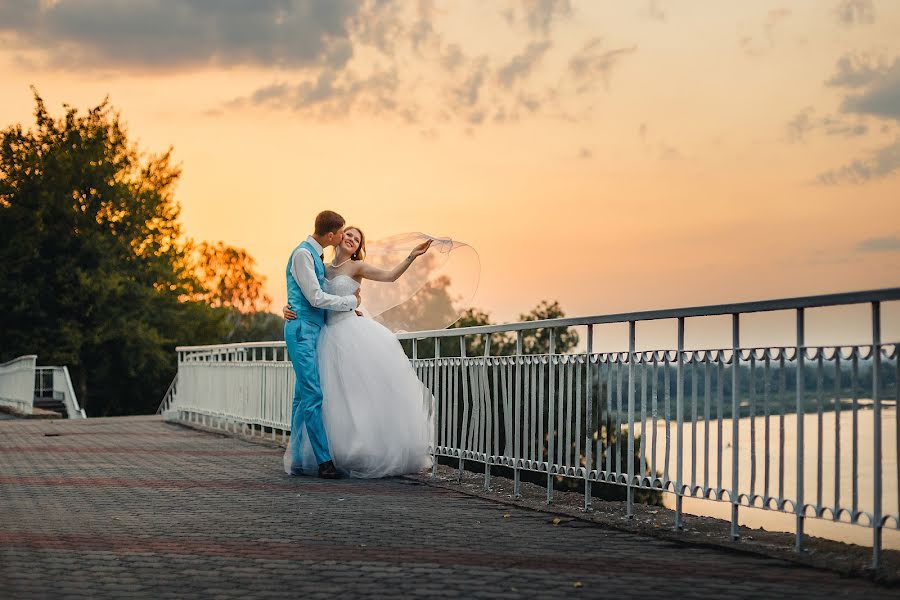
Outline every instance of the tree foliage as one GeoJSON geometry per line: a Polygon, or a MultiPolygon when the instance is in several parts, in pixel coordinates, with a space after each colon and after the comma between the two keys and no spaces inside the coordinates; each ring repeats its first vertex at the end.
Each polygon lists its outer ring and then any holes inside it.
{"type": "MultiPolygon", "coordinates": [[[[106,100],[83,113],[65,104],[63,116],[53,117],[35,90],[35,123],[28,129],[17,123],[0,132],[0,329],[4,337],[0,361],[22,354],[37,353],[41,364],[68,364],[81,402],[91,416],[148,412],[155,408],[175,372],[175,345],[222,342],[235,327],[229,321],[231,308],[259,307],[263,300],[247,253],[222,246],[206,246],[240,266],[241,277],[207,288],[185,246],[174,189],[181,173],[169,150],[160,154],[146,154],[132,144],[118,112],[106,100]]],[[[218,267],[218,257],[201,264],[218,267]]]]}
{"type": "Polygon", "coordinates": [[[189,255],[194,276],[201,282],[201,289],[194,294],[191,299],[204,302],[213,307],[231,308],[243,313],[249,313],[270,310],[271,300],[264,292],[265,278],[255,271],[255,260],[243,249],[229,246],[220,241],[216,243],[203,242],[189,245],[189,255]]]}
{"type": "MultiPolygon", "coordinates": [[[[550,328],[539,328],[521,331],[523,354],[550,354],[550,328]]],[[[565,314],[558,302],[543,300],[528,313],[519,315],[518,321],[523,322],[563,318],[565,314]]],[[[490,337],[491,342],[490,355],[495,356],[507,356],[516,354],[517,333],[493,333],[490,337]]],[[[556,327],[552,329],[555,340],[554,352],[558,354],[568,353],[579,343],[579,334],[570,328],[556,327]]],[[[476,308],[469,308],[452,327],[458,328],[493,325],[489,313],[476,308]]],[[[482,335],[467,336],[466,343],[467,356],[476,356],[483,355],[486,336],[482,335]]],[[[450,341],[449,345],[451,350],[455,349],[458,355],[459,345],[457,341],[450,341]]]]}

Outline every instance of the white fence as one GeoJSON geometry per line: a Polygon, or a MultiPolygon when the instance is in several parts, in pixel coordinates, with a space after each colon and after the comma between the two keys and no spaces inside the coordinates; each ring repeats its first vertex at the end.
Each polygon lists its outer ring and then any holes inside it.
{"type": "MultiPolygon", "coordinates": [[[[484,464],[486,488],[490,485],[490,466],[512,468],[517,495],[523,470],[547,477],[547,502],[552,502],[554,477],[577,478],[585,483],[585,510],[591,509],[592,484],[614,484],[627,489],[626,513],[632,517],[635,491],[675,494],[675,528],[681,529],[684,497],[731,504],[732,536],[738,538],[738,512],[745,507],[793,514],[796,522],[796,549],[802,548],[806,518],[827,519],[872,528],[874,566],[879,565],[882,528],[900,529],[900,412],[898,343],[881,341],[881,304],[900,300],[900,287],[886,290],[738,304],[587,317],[403,334],[397,337],[409,344],[413,368],[436,398],[434,455],[484,464]],[[806,314],[812,308],[863,305],[869,312],[870,344],[806,345],[806,314]],[[742,322],[752,313],[789,311],[795,343],[742,347],[742,322]],[[685,348],[685,320],[717,316],[729,318],[731,343],[725,347],[685,348]],[[676,348],[637,351],[637,325],[672,319],[678,332],[676,348]],[[628,328],[628,350],[595,352],[595,327],[620,323],[628,328]],[[582,329],[588,343],[583,352],[562,355],[555,350],[560,328],[582,329]],[[515,341],[512,353],[491,357],[492,341],[502,337],[515,341]],[[523,351],[537,333],[548,343],[539,355],[523,351]],[[481,349],[479,356],[467,356],[467,342],[481,349]]],[[[283,342],[178,348],[178,375],[161,408],[171,417],[228,426],[234,424],[274,437],[289,430],[293,375],[283,342]]]]}
{"type": "Polygon", "coordinates": [[[22,356],[0,365],[0,404],[11,407],[17,411],[27,414],[31,414],[33,409],[35,378],[35,372],[37,359],[37,355],[22,356]]]}
{"type": "Polygon", "coordinates": [[[294,382],[294,373],[283,341],[178,348],[178,371],[158,411],[170,418],[181,418],[225,425],[237,424],[249,427],[253,430],[267,428],[275,437],[275,431],[280,431],[284,437],[289,432],[294,382]]]}

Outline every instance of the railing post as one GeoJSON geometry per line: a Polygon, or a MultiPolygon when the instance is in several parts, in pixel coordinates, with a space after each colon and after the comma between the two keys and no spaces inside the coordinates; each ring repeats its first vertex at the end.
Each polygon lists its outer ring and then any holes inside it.
{"type": "MultiPolygon", "coordinates": [[[[484,451],[485,466],[484,491],[490,491],[491,473],[491,430],[489,424],[497,415],[492,415],[491,421],[487,421],[487,412],[493,408],[488,396],[484,398],[484,404],[486,412],[485,417],[485,444],[484,451]]],[[[487,333],[485,336],[485,341],[484,360],[482,373],[483,389],[489,389],[488,378],[488,364],[490,356],[491,334],[487,333]]]]}
{"type": "MultiPolygon", "coordinates": [[[[873,409],[873,466],[874,470],[873,529],[873,544],[872,569],[878,569],[880,565],[882,538],[882,444],[882,412],[880,384],[881,356],[881,305],[877,301],[872,303],[872,330],[873,344],[872,351],[873,387],[872,391],[873,409]]],[[[894,385],[900,385],[899,381],[894,385]]]]}
{"type": "Polygon", "coordinates": [[[437,479],[438,463],[438,455],[436,450],[438,446],[439,438],[439,419],[443,417],[438,412],[440,405],[440,371],[439,366],[441,337],[436,337],[434,343],[434,364],[435,368],[434,387],[433,437],[432,448],[432,456],[433,460],[431,480],[437,479]]]}
{"type": "MultiPolygon", "coordinates": [[[[633,486],[634,472],[634,435],[635,425],[634,421],[635,375],[634,363],[635,359],[635,342],[636,324],[634,320],[628,322],[629,328],[629,351],[628,374],[628,424],[627,465],[627,484],[626,515],[628,519],[634,518],[634,490],[633,486]]],[[[679,435],[681,424],[679,420],[679,435]]]]}
{"type": "Polygon", "coordinates": [[[733,541],[740,541],[739,525],[739,430],[740,410],[739,391],[740,379],[739,375],[740,367],[740,314],[735,312],[732,316],[732,442],[732,478],[731,501],[731,537],[733,541]]]}
{"type": "Polygon", "coordinates": [[[553,356],[556,351],[555,330],[551,327],[549,331],[548,384],[549,397],[548,400],[548,429],[547,477],[546,486],[546,504],[551,504],[553,500],[553,486],[554,478],[552,471],[554,461],[553,457],[555,448],[555,433],[553,429],[553,425],[555,417],[555,393],[556,389],[555,378],[555,372],[553,366],[553,356]]]}
{"type": "Polygon", "coordinates": [[[593,343],[593,325],[587,325],[587,344],[585,356],[585,402],[586,406],[585,425],[585,467],[584,485],[585,489],[584,504],[584,511],[587,512],[591,510],[592,506],[592,484],[590,480],[590,473],[593,460],[593,435],[594,431],[593,424],[591,358],[593,343]]]}
{"type": "Polygon", "coordinates": [[[683,409],[683,383],[684,341],[684,317],[678,317],[677,322],[676,391],[676,475],[675,498],[676,502],[675,515],[675,529],[679,531],[683,530],[683,409]]]}
{"type": "Polygon", "coordinates": [[[467,398],[468,384],[468,375],[465,362],[467,357],[466,352],[466,344],[465,335],[460,335],[460,376],[461,380],[456,389],[460,397],[460,402],[463,408],[462,416],[460,414],[460,424],[459,443],[456,449],[459,454],[458,473],[458,482],[461,483],[464,467],[464,459],[463,455],[467,444],[468,422],[467,398]]]}
{"type": "Polygon", "coordinates": [[[514,406],[513,407],[515,416],[513,432],[514,436],[514,498],[518,500],[521,496],[521,492],[519,464],[521,453],[521,441],[520,421],[519,417],[521,406],[521,377],[522,363],[523,341],[523,333],[521,330],[517,332],[516,347],[516,357],[515,355],[516,364],[514,406]]]}
{"type": "Polygon", "coordinates": [[[796,495],[795,504],[796,526],[795,549],[796,553],[802,551],[803,544],[805,511],[804,510],[804,454],[805,450],[804,433],[804,395],[805,329],[804,308],[797,308],[796,313],[797,363],[796,368],[796,410],[797,432],[796,471],[796,495]]]}

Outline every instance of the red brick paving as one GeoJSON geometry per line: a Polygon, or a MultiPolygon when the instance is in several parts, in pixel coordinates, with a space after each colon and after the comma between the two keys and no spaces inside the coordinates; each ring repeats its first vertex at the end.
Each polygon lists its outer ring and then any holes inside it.
{"type": "Polygon", "coordinates": [[[514,508],[398,479],[367,481],[329,481],[284,476],[278,449],[168,425],[152,417],[59,422],[9,421],[0,422],[0,598],[138,598],[217,597],[228,598],[453,596],[470,597],[624,597],[663,593],[680,597],[740,598],[897,597],[897,591],[776,560],[680,545],[576,522],[569,526],[553,526],[553,515],[514,508]],[[44,432],[63,435],[42,438],[44,432]]]}

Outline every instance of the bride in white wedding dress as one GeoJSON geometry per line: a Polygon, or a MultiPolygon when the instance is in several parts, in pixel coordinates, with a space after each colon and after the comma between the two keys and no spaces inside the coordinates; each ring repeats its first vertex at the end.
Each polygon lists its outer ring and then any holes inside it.
{"type": "MultiPolygon", "coordinates": [[[[432,421],[433,397],[417,377],[395,335],[380,323],[359,315],[354,311],[329,313],[318,343],[319,374],[324,398],[323,417],[331,454],[338,470],[351,477],[374,478],[417,472],[432,465],[429,449],[433,435],[432,421]]],[[[402,263],[388,271],[365,264],[365,240],[362,231],[355,227],[345,229],[343,242],[336,248],[335,258],[326,268],[325,292],[337,295],[353,295],[365,279],[388,282],[398,279],[417,257],[427,252],[432,240],[417,245],[402,263]]],[[[317,465],[308,437],[303,435],[303,472],[314,473],[317,465]]],[[[289,456],[286,452],[286,471],[290,473],[289,456]]],[[[285,318],[292,318],[292,312],[285,308],[285,318]]]]}

